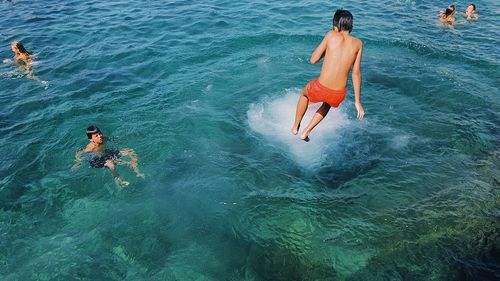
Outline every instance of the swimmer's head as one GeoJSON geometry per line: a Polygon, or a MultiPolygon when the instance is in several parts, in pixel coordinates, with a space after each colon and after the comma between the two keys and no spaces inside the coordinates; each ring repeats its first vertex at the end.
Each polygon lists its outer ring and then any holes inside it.
{"type": "Polygon", "coordinates": [[[103,139],[101,130],[97,127],[93,125],[86,129],[86,133],[89,140],[100,143],[102,143],[103,139]]]}
{"type": "Polygon", "coordinates": [[[335,12],[333,20],[333,26],[335,29],[336,27],[339,32],[344,31],[348,31],[349,33],[352,31],[353,25],[353,17],[351,13],[349,11],[340,9],[335,12]]]}
{"type": "Polygon", "coordinates": [[[476,9],[476,5],[473,3],[472,3],[467,7],[466,12],[467,13],[471,13],[475,11],[476,9]]]}
{"type": "Polygon", "coordinates": [[[447,17],[453,15],[455,11],[454,7],[452,4],[453,8],[452,9],[450,5],[446,10],[444,15],[442,16],[447,17]]]}
{"type": "Polygon", "coordinates": [[[26,50],[24,46],[21,41],[14,41],[11,46],[12,51],[17,54],[20,53],[18,54],[32,55],[32,53],[26,50]]]}

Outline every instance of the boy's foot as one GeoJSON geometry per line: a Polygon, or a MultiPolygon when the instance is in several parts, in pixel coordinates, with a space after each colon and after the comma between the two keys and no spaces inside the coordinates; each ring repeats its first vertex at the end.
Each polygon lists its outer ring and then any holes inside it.
{"type": "Polygon", "coordinates": [[[297,127],[298,128],[292,128],[291,131],[293,135],[297,135],[300,127],[300,123],[297,127]]]}
{"type": "Polygon", "coordinates": [[[119,178],[115,178],[115,183],[120,186],[122,187],[126,187],[130,184],[128,183],[130,182],[122,180],[119,178]]]}
{"type": "Polygon", "coordinates": [[[300,138],[302,138],[300,139],[306,142],[309,142],[310,140],[309,136],[304,134],[302,134],[300,138]]]}
{"type": "Polygon", "coordinates": [[[145,177],[145,175],[144,174],[140,172],[136,172],[136,176],[144,179],[145,177]]]}

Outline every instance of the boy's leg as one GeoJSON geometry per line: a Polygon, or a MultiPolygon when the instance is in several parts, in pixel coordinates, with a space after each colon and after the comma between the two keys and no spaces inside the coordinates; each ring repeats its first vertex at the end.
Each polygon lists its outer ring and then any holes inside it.
{"type": "Polygon", "coordinates": [[[305,113],[308,107],[309,100],[307,96],[307,84],[306,86],[301,93],[301,94],[298,101],[296,109],[296,113],[295,120],[293,126],[291,130],[292,134],[296,135],[297,134],[300,127],[300,124],[305,113]]]}
{"type": "Polygon", "coordinates": [[[119,175],[115,168],[115,167],[114,163],[111,160],[107,160],[104,165],[106,168],[110,169],[114,177],[115,183],[120,186],[125,187],[129,185],[129,182],[125,181],[122,180],[119,175]]]}
{"type": "Polygon", "coordinates": [[[130,162],[128,162],[128,164],[133,170],[136,174],[136,176],[144,178],[144,174],[139,171],[138,163],[138,159],[137,155],[133,149],[124,149],[120,151],[120,152],[122,156],[129,156],[130,158],[130,162]]]}
{"type": "Polygon", "coordinates": [[[324,102],[314,115],[309,124],[304,130],[301,136],[301,140],[309,141],[309,135],[316,125],[318,125],[328,113],[331,107],[330,105],[324,102]]]}

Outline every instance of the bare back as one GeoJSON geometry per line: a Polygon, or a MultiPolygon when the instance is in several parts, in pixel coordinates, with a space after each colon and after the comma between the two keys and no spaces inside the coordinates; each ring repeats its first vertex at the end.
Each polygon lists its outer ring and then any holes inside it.
{"type": "MultiPolygon", "coordinates": [[[[317,51],[323,53],[320,55],[324,55],[324,59],[319,80],[321,84],[331,89],[338,90],[346,89],[348,75],[350,70],[356,62],[357,59],[361,60],[362,41],[344,32],[331,31],[326,34],[317,51]]],[[[357,71],[359,71],[359,64],[358,67],[357,71]]]]}

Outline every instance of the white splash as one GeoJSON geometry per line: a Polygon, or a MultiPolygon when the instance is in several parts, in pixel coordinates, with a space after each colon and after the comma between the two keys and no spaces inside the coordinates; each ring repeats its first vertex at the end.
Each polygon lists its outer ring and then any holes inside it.
{"type": "Polygon", "coordinates": [[[402,149],[406,147],[409,143],[411,139],[410,135],[396,135],[391,139],[390,144],[393,149],[402,149]]]}
{"type": "Polygon", "coordinates": [[[286,91],[284,95],[270,98],[266,98],[256,103],[251,104],[247,112],[248,122],[251,129],[265,137],[271,143],[290,152],[290,157],[303,166],[310,167],[314,167],[321,164],[326,152],[337,144],[340,139],[340,133],[343,127],[347,126],[350,122],[341,108],[331,108],[330,111],[323,121],[313,130],[310,136],[310,142],[302,141],[299,136],[303,129],[307,126],[313,115],[322,103],[310,104],[301,124],[301,129],[298,135],[292,135],[291,130],[295,116],[296,107],[301,89],[291,89],[286,91]]]}
{"type": "Polygon", "coordinates": [[[213,85],[211,84],[207,85],[204,89],[203,92],[207,94],[211,93],[213,89],[213,85]]]}

